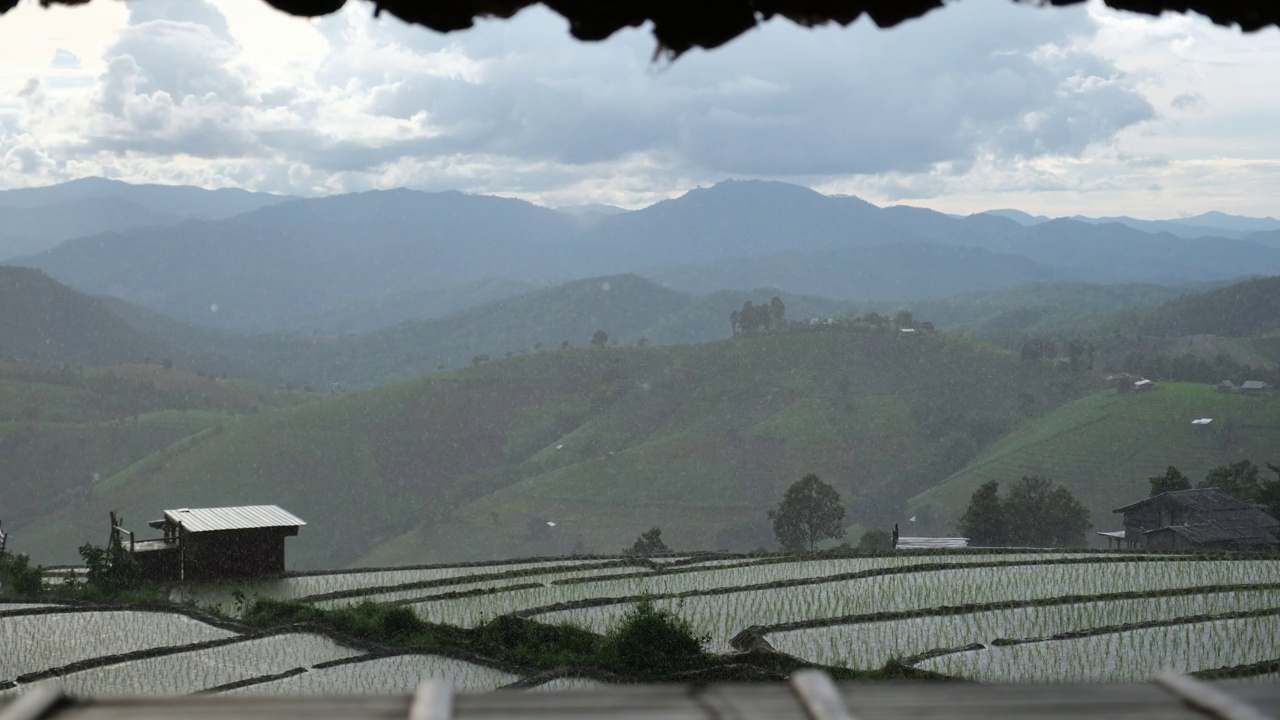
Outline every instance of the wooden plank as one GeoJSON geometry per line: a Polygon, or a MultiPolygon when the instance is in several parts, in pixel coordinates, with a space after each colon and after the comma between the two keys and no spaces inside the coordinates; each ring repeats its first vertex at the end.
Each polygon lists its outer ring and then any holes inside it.
{"type": "Polygon", "coordinates": [[[452,720],[454,694],[452,686],[447,680],[433,678],[421,682],[416,689],[409,711],[409,720],[452,720]]]}
{"type": "Polygon", "coordinates": [[[1186,676],[1169,673],[1163,673],[1153,678],[1153,683],[1181,700],[1186,704],[1197,709],[1218,720],[1274,720],[1274,718],[1239,699],[1232,697],[1205,682],[1186,676]]]}
{"type": "Polygon", "coordinates": [[[0,711],[0,720],[37,720],[41,718],[48,717],[55,707],[66,700],[66,696],[58,685],[50,683],[36,685],[21,695],[17,699],[0,711]]]}
{"type": "Polygon", "coordinates": [[[854,720],[854,716],[847,710],[837,688],[829,675],[819,670],[807,669],[795,672],[791,678],[790,685],[793,691],[797,695],[811,720],[854,720]]]}

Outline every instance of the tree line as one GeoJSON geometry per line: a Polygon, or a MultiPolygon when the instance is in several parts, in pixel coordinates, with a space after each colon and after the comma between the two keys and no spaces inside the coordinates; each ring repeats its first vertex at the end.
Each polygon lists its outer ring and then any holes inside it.
{"type": "MultiPolygon", "coordinates": [[[[1211,469],[1196,487],[1216,489],[1243,501],[1260,507],[1273,517],[1280,518],[1280,465],[1266,463],[1266,468],[1276,474],[1275,478],[1263,477],[1261,468],[1249,459],[1211,469]]],[[[1167,492],[1192,489],[1192,481],[1175,466],[1169,466],[1164,474],[1149,478],[1151,497],[1167,492]]]]}

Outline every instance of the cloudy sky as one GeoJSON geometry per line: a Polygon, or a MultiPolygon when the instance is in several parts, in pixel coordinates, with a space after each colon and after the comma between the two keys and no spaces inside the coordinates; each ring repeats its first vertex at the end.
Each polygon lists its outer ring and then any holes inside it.
{"type": "Polygon", "coordinates": [[[447,36],[372,15],[370,4],[353,0],[338,14],[318,20],[291,18],[250,0],[150,0],[48,9],[26,0],[0,20],[0,189],[97,175],[137,182],[179,183],[311,195],[400,186],[512,195],[549,205],[601,202],[637,207],[727,178],[774,178],[885,204],[906,203],[957,213],[1011,206],[1038,213],[1172,217],[1212,210],[1280,216],[1280,30],[1246,34],[1183,15],[1152,18],[1108,11],[1098,1],[1070,8],[1036,8],[1001,0],[965,0],[885,32],[863,19],[849,28],[802,29],[777,19],[715,51],[692,51],[672,63],[653,61],[654,42],[646,29],[624,31],[599,44],[573,41],[562,18],[540,7],[447,36]]]}

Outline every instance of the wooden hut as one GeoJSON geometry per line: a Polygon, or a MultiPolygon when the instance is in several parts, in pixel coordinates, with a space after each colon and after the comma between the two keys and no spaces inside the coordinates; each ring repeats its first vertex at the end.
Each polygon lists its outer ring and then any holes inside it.
{"type": "Polygon", "coordinates": [[[1158,550],[1226,550],[1267,549],[1280,547],[1280,521],[1255,506],[1215,489],[1199,488],[1166,492],[1115,510],[1124,515],[1124,541],[1128,547],[1158,550]]]}
{"type": "Polygon", "coordinates": [[[149,577],[161,580],[187,580],[278,576],[285,571],[285,538],[298,535],[299,527],[307,523],[276,505],[164,510],[162,518],[149,523],[150,527],[163,531],[163,538],[136,541],[113,521],[113,541],[129,549],[149,577]],[[128,543],[123,543],[122,533],[130,536],[128,543]]]}

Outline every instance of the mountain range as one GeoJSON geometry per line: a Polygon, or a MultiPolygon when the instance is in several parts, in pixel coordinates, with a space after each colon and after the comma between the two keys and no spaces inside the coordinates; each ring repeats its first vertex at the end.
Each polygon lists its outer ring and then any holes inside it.
{"type": "MultiPolygon", "coordinates": [[[[847,301],[918,301],[960,293],[1007,289],[1030,282],[1183,284],[1280,272],[1280,233],[1276,221],[1211,214],[1188,219],[1182,226],[1214,229],[1214,237],[1194,237],[1136,227],[1125,219],[1012,219],[997,212],[955,217],[925,209],[900,206],[882,208],[854,197],[823,195],[807,188],[775,182],[727,181],[631,212],[602,205],[554,210],[513,199],[448,192],[428,193],[401,189],[304,199],[230,191],[131,186],[98,179],[45,188],[0,192],[0,211],[62,204],[61,214],[75,215],[64,203],[133,202],[134,214],[94,233],[8,262],[38,268],[79,291],[123,299],[187,322],[243,333],[364,333],[409,320],[438,317],[541,287],[597,276],[634,273],[681,292],[746,291],[762,287],[847,301]]],[[[62,235],[92,226],[87,221],[62,235]]]]}

